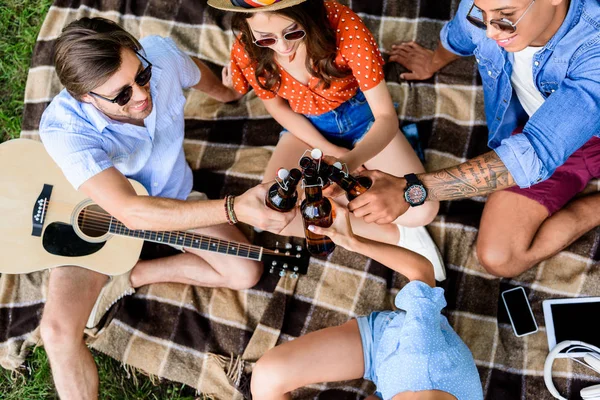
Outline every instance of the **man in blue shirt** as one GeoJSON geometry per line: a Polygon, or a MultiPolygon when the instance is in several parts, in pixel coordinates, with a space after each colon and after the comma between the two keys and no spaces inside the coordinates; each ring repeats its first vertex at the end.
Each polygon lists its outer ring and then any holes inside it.
{"type": "MultiPolygon", "coordinates": [[[[192,174],[183,152],[185,87],[201,90],[221,101],[236,100],[239,95],[222,85],[219,79],[199,60],[182,53],[170,39],[154,36],[147,37],[139,42],[115,23],[99,18],[84,18],[68,25],[57,40],[55,51],[55,66],[64,90],[55,97],[44,113],[40,126],[40,135],[47,150],[71,184],[132,230],[168,231],[195,229],[202,234],[247,243],[247,239],[232,224],[238,220],[278,233],[290,222],[295,213],[280,213],[269,209],[263,204],[268,184],[258,186],[235,198],[233,205],[218,200],[197,201],[203,197],[192,189],[192,174]],[[127,177],[139,181],[151,196],[137,196],[127,177]]],[[[257,282],[262,272],[262,263],[187,248],[183,253],[162,259],[139,261],[130,274],[108,280],[104,275],[78,267],[55,268],[50,273],[48,293],[41,325],[41,333],[50,361],[57,390],[62,399],[96,399],[98,391],[98,377],[93,359],[82,338],[85,326],[93,327],[102,311],[119,297],[139,286],[157,282],[177,282],[210,287],[249,288],[257,282]]]]}
{"type": "Polygon", "coordinates": [[[508,277],[516,276],[563,249],[586,232],[600,224],[600,194],[595,194],[570,201],[591,179],[600,175],[600,111],[600,3],[592,0],[462,0],[455,16],[441,31],[441,40],[434,52],[412,42],[395,46],[390,60],[398,62],[410,70],[401,77],[412,80],[427,79],[444,66],[461,56],[475,55],[483,85],[486,117],[489,130],[488,144],[492,151],[453,167],[404,179],[391,177],[376,171],[366,173],[374,179],[374,187],[348,205],[355,215],[370,221],[385,223],[424,201],[451,200],[490,193],[482,217],[477,245],[479,260],[491,274],[508,277]],[[403,191],[406,201],[396,202],[396,196],[403,191]]]}

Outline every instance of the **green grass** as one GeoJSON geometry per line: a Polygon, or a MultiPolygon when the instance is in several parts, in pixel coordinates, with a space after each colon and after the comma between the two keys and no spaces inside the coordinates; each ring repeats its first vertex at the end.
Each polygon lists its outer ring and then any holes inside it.
{"type": "Polygon", "coordinates": [[[0,9],[0,142],[12,138],[19,137],[23,107],[24,90],[33,47],[43,20],[51,4],[51,0],[3,0],[0,9]]]}
{"type": "MultiPolygon", "coordinates": [[[[195,390],[187,386],[171,382],[162,382],[156,385],[146,376],[136,371],[130,373],[126,372],[119,362],[100,353],[93,352],[96,362],[100,379],[100,388],[99,399],[104,400],[180,400],[209,399],[205,397],[195,397],[195,390]]],[[[23,374],[19,377],[11,376],[11,372],[0,368],[0,400],[58,400],[52,381],[51,372],[45,351],[41,348],[37,348],[27,359],[23,374]]]]}
{"type": "MultiPolygon", "coordinates": [[[[20,136],[25,85],[32,52],[42,22],[52,2],[51,0],[0,0],[0,142],[20,136]]],[[[176,383],[163,381],[156,385],[146,376],[138,372],[128,373],[119,362],[102,354],[94,353],[99,372],[100,382],[100,399],[119,399],[182,400],[205,399],[205,396],[195,397],[195,389],[176,383]]],[[[15,380],[11,372],[0,368],[0,400],[38,400],[57,399],[46,354],[43,348],[37,348],[28,358],[24,366],[25,372],[15,380]]]]}

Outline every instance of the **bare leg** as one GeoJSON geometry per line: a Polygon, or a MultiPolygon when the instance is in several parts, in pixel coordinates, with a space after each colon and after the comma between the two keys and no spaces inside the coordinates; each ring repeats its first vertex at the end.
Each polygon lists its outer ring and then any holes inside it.
{"type": "MultiPolygon", "coordinates": [[[[186,249],[186,252],[178,255],[152,260],[139,261],[132,271],[130,279],[133,287],[138,287],[148,284],[160,282],[176,282],[207,287],[225,287],[238,290],[254,286],[260,278],[263,268],[262,263],[238,257],[228,256],[213,252],[190,249],[186,249]]],[[[195,230],[195,232],[205,235],[242,243],[249,244],[247,238],[235,227],[227,225],[219,225],[195,230]]]]}
{"type": "Polygon", "coordinates": [[[490,195],[483,212],[477,246],[479,260],[487,271],[497,276],[508,277],[517,276],[537,264],[562,250],[582,235],[600,224],[600,215],[597,210],[600,206],[600,194],[595,194],[574,200],[550,217],[545,207],[527,197],[511,192],[501,191],[490,195]]]}
{"type": "Polygon", "coordinates": [[[340,326],[322,329],[276,347],[268,351],[255,365],[252,376],[251,387],[253,398],[264,400],[270,400],[291,399],[289,392],[295,389],[312,383],[340,381],[361,378],[364,374],[364,359],[361,338],[356,320],[352,320],[340,326]]]}
{"type": "Polygon", "coordinates": [[[52,270],[50,276],[48,294],[40,326],[41,334],[50,362],[57,391],[62,400],[79,400],[98,399],[98,378],[97,369],[92,356],[85,344],[83,338],[83,331],[90,313],[101,289],[108,278],[104,275],[78,267],[60,267],[52,270]]]}
{"type": "MultiPolygon", "coordinates": [[[[395,176],[403,176],[409,173],[420,173],[425,172],[424,167],[416,154],[403,134],[402,134],[399,129],[394,139],[378,154],[369,161],[364,164],[369,170],[379,170],[395,176]]],[[[434,219],[438,212],[439,208],[439,202],[428,202],[418,207],[412,207],[404,214],[396,219],[394,223],[400,225],[411,227],[423,226],[428,224],[434,219]]]]}

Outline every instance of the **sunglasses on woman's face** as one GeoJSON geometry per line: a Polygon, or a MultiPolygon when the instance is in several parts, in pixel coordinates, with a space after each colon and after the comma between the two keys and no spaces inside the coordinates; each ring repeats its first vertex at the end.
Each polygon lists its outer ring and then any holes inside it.
{"type": "MultiPolygon", "coordinates": [[[[495,29],[510,33],[514,33],[517,29],[517,25],[523,18],[534,4],[535,0],[532,0],[528,7],[518,20],[514,23],[505,18],[499,19],[491,19],[489,22],[495,29]]],[[[487,30],[488,23],[483,19],[475,16],[471,14],[474,8],[476,8],[474,2],[466,17],[469,22],[478,28],[485,30],[487,30]]]]}
{"type": "MultiPolygon", "coordinates": [[[[111,99],[108,98],[93,92],[88,92],[92,95],[96,97],[112,103],[116,103],[120,106],[124,106],[130,101],[133,94],[133,89],[131,85],[122,90],[115,98],[111,99]]],[[[140,57],[149,65],[146,68],[137,74],[134,80],[137,85],[141,87],[145,86],[150,81],[152,73],[151,74],[152,65],[147,59],[137,52],[133,51],[140,57]]]]}
{"type": "MultiPolygon", "coordinates": [[[[295,41],[303,39],[306,35],[306,32],[303,30],[299,30],[291,32],[283,34],[283,39],[287,41],[295,41]]],[[[254,44],[260,47],[269,47],[274,45],[278,42],[279,38],[266,38],[262,39],[254,40],[254,44]]]]}

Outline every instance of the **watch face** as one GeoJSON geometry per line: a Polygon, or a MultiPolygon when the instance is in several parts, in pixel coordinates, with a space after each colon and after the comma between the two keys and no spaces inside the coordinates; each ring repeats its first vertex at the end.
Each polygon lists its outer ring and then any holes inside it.
{"type": "Polygon", "coordinates": [[[406,189],[405,194],[405,198],[407,202],[411,205],[418,205],[422,204],[425,200],[427,195],[425,188],[421,185],[412,185],[406,189]]]}

